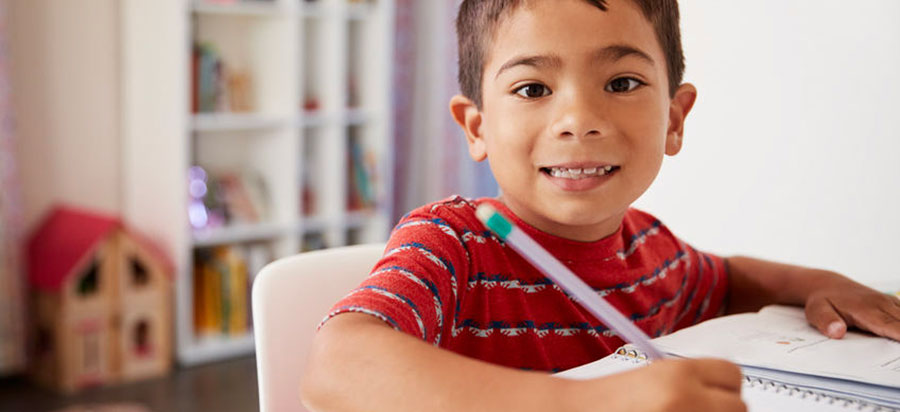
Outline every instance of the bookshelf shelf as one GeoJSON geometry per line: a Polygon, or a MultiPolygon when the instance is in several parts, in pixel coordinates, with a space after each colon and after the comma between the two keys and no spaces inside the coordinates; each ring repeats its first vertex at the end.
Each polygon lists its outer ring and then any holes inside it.
{"type": "MultiPolygon", "coordinates": [[[[237,0],[230,2],[182,0],[171,2],[143,1],[123,3],[122,64],[126,178],[125,216],[168,247],[176,265],[176,350],[180,363],[188,366],[253,352],[252,334],[209,336],[200,331],[221,330],[209,324],[222,323],[234,331],[227,316],[206,316],[217,301],[237,299],[202,285],[215,285],[215,270],[237,271],[246,267],[238,280],[223,280],[249,289],[255,271],[267,262],[307,250],[386,240],[390,229],[392,169],[391,71],[395,0],[368,0],[361,4],[346,0],[237,0]],[[220,226],[214,229],[193,231],[191,224],[220,226]],[[239,225],[256,214],[263,223],[239,225]],[[370,209],[364,213],[348,210],[361,205],[370,209]]],[[[234,301],[229,308],[249,303],[234,301]]]]}
{"type": "Polygon", "coordinates": [[[356,126],[364,124],[372,117],[367,110],[359,108],[349,108],[339,113],[323,113],[320,111],[315,111],[301,112],[300,117],[296,124],[300,127],[310,128],[334,125],[339,123],[348,126],[356,126]]]}
{"type": "Polygon", "coordinates": [[[369,16],[371,5],[367,3],[360,3],[356,4],[347,4],[347,18],[353,20],[364,20],[369,16]]]}
{"type": "Polygon", "coordinates": [[[200,0],[196,0],[191,2],[190,6],[192,11],[199,14],[220,15],[247,16],[251,16],[270,17],[286,13],[286,9],[279,6],[279,3],[272,1],[267,2],[261,1],[237,1],[233,3],[216,3],[200,0]]]}
{"type": "Polygon", "coordinates": [[[216,132],[239,131],[245,131],[265,129],[275,129],[290,124],[290,120],[282,117],[251,113],[204,113],[193,115],[191,127],[194,132],[216,132]]]}
{"type": "Polygon", "coordinates": [[[182,362],[191,365],[200,364],[247,354],[252,352],[255,346],[252,332],[239,336],[219,337],[206,337],[197,339],[195,343],[189,347],[184,349],[179,355],[182,362]]]}
{"type": "Polygon", "coordinates": [[[305,217],[299,227],[299,231],[301,234],[312,233],[317,233],[321,232],[325,230],[329,227],[329,222],[326,218],[320,217],[305,217]]]}
{"type": "Polygon", "coordinates": [[[248,224],[228,226],[220,228],[197,231],[193,232],[193,241],[194,247],[207,247],[237,243],[244,243],[252,241],[256,241],[272,239],[285,235],[291,231],[291,227],[274,223],[259,223],[261,224],[247,225],[248,224]]]}
{"type": "Polygon", "coordinates": [[[298,122],[298,126],[307,128],[320,127],[325,125],[334,123],[337,116],[324,113],[320,111],[305,111],[300,114],[298,122]]]}
{"type": "Polygon", "coordinates": [[[352,108],[347,110],[344,114],[344,118],[345,122],[348,126],[352,126],[361,125],[367,121],[369,117],[368,112],[363,109],[357,108],[352,108]]]}
{"type": "Polygon", "coordinates": [[[373,214],[373,211],[367,210],[359,210],[357,211],[351,211],[347,213],[345,221],[345,225],[347,229],[351,229],[363,227],[373,214]]]}

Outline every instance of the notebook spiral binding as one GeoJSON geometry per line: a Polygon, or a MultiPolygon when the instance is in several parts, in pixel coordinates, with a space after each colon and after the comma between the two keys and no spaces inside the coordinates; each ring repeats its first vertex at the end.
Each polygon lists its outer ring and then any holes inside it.
{"type": "MultiPolygon", "coordinates": [[[[822,391],[794,386],[766,379],[744,375],[744,385],[750,388],[778,393],[784,392],[787,396],[798,397],[832,405],[836,404],[848,409],[869,412],[900,412],[900,410],[860,400],[843,397],[822,391]]],[[[621,347],[612,355],[620,360],[635,363],[643,363],[648,361],[648,357],[640,351],[632,348],[621,347]]]]}

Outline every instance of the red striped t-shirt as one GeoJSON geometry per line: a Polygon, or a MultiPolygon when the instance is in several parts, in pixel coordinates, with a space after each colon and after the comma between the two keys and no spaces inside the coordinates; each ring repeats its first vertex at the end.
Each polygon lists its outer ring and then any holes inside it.
{"type": "Polygon", "coordinates": [[[727,287],[727,273],[722,258],[696,250],[677,238],[652,215],[629,208],[617,233],[593,242],[579,242],[547,234],[518,219],[499,200],[487,198],[469,200],[456,196],[418,208],[404,217],[392,232],[384,254],[367,279],[334,306],[328,318],[344,312],[362,312],[378,317],[394,328],[451,351],[500,365],[531,370],[560,371],[596,360],[616,350],[624,342],[481,224],[474,212],[479,203],[488,202],[512,218],[517,225],[653,338],[713,317],[723,310],[727,287]]]}

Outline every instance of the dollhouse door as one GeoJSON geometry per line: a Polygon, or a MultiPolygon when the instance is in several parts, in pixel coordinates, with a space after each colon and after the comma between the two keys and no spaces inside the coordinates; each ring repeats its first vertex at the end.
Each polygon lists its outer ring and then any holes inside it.
{"type": "Polygon", "coordinates": [[[98,318],[87,318],[76,323],[72,331],[72,344],[68,349],[72,351],[70,358],[71,362],[69,366],[73,372],[70,376],[75,380],[71,383],[75,388],[80,388],[99,385],[107,382],[110,375],[109,349],[108,344],[110,336],[105,320],[98,318]]]}

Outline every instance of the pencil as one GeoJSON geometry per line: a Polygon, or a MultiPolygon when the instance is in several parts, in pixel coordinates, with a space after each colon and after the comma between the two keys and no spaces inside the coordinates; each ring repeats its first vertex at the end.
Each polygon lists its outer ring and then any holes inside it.
{"type": "Polygon", "coordinates": [[[476,210],[476,215],[490,230],[496,234],[524,258],[555,282],[601,322],[627,342],[632,344],[645,353],[649,359],[660,359],[664,357],[663,353],[654,346],[647,335],[595,292],[583,281],[569,269],[493,207],[483,203],[476,210]]]}

